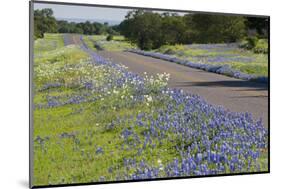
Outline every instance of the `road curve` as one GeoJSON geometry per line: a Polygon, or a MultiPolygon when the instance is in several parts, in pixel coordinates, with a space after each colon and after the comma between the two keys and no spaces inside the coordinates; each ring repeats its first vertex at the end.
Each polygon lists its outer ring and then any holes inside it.
{"type": "MultiPolygon", "coordinates": [[[[120,63],[128,67],[130,71],[143,75],[145,71],[149,75],[154,75],[165,72],[171,74],[171,77],[168,83],[168,87],[181,89],[189,93],[197,94],[205,99],[212,104],[222,106],[234,112],[250,112],[256,120],[262,118],[265,127],[268,127],[268,85],[261,83],[257,83],[228,77],[223,75],[207,72],[197,69],[189,68],[189,67],[150,57],[140,55],[128,52],[99,51],[98,53],[102,56],[116,63],[120,63]]],[[[76,35],[66,35],[65,37],[67,45],[73,43],[81,45],[80,37],[76,35]]]]}

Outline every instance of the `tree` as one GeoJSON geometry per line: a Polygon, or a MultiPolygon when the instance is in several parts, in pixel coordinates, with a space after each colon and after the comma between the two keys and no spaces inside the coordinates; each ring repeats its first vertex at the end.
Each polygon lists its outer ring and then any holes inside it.
{"type": "Polygon", "coordinates": [[[160,15],[156,13],[149,11],[138,10],[136,11],[132,11],[127,14],[126,18],[120,25],[120,30],[122,35],[123,35],[133,42],[137,44],[141,49],[145,49],[147,50],[160,47],[162,44],[163,40],[161,40],[161,35],[159,35],[159,31],[161,31],[160,26],[161,28],[161,21],[162,19],[160,15]]]}
{"type": "Polygon", "coordinates": [[[246,17],[245,24],[246,25],[248,30],[256,30],[259,35],[263,37],[266,37],[267,39],[268,33],[268,22],[269,22],[268,18],[258,17],[246,17]]]}
{"type": "Polygon", "coordinates": [[[181,16],[176,15],[172,15],[165,13],[167,14],[162,14],[161,33],[162,34],[161,37],[165,44],[172,44],[181,43],[184,41],[185,37],[185,31],[186,29],[184,21],[181,16]]]}
{"type": "Polygon", "coordinates": [[[89,21],[79,23],[64,21],[66,20],[59,20],[57,21],[53,15],[53,13],[52,9],[44,9],[40,10],[35,10],[34,13],[34,30],[35,38],[42,38],[46,32],[53,33],[74,33],[90,35],[97,34],[95,35],[106,34],[110,34],[112,35],[118,34],[120,33],[115,30],[119,27],[117,26],[113,27],[108,24],[107,22],[103,23],[100,23],[96,22],[92,23],[89,21]]]}
{"type": "Polygon", "coordinates": [[[245,34],[245,23],[244,25],[245,20],[244,17],[240,16],[219,15],[197,14],[193,14],[192,16],[192,20],[193,28],[196,32],[196,34],[195,41],[201,43],[213,43],[230,42],[234,42],[242,38],[245,34]]]}
{"type": "Polygon", "coordinates": [[[35,10],[34,13],[34,30],[35,38],[42,38],[46,32],[54,33],[58,31],[58,27],[57,22],[54,16],[53,17],[53,13],[52,9],[43,9],[41,10],[35,10]]]}
{"type": "Polygon", "coordinates": [[[119,26],[120,32],[130,41],[138,45],[139,48],[147,50],[157,48],[165,44],[171,45],[175,44],[194,43],[211,43],[234,42],[240,40],[245,34],[245,18],[241,16],[218,15],[198,14],[187,14],[183,16],[179,16],[178,14],[165,12],[161,14],[150,11],[138,10],[129,12],[126,16],[125,19],[119,26]]]}

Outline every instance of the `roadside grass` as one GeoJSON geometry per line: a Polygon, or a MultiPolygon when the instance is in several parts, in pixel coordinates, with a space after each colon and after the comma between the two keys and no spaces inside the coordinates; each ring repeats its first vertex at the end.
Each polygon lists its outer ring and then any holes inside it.
{"type": "Polygon", "coordinates": [[[128,49],[134,48],[137,47],[128,41],[122,36],[113,36],[113,38],[111,41],[107,41],[106,38],[108,36],[104,35],[91,35],[93,36],[88,36],[86,40],[92,40],[96,45],[100,47],[100,49],[106,50],[109,51],[122,51],[128,49]]]}
{"type": "Polygon", "coordinates": [[[238,70],[244,73],[257,75],[258,76],[268,76],[268,54],[257,54],[251,51],[249,51],[239,48],[237,44],[194,44],[190,45],[165,45],[154,51],[166,54],[173,55],[179,58],[186,59],[192,62],[197,63],[209,64],[220,65],[225,65],[225,64],[229,65],[234,69],[238,70]]]}
{"type": "MultiPolygon", "coordinates": [[[[33,138],[34,142],[34,185],[38,186],[43,185],[79,183],[118,180],[125,180],[181,176],[263,171],[267,170],[267,132],[260,123],[256,123],[246,114],[235,114],[209,105],[203,100],[197,96],[184,94],[180,91],[166,89],[169,74],[160,74],[155,77],[146,76],[142,78],[126,70],[122,65],[118,65],[107,62],[99,57],[94,57],[94,62],[90,62],[90,57],[79,46],[71,45],[64,47],[58,45],[44,48],[42,57],[35,56],[34,67],[34,128],[33,138]],[[248,124],[247,128],[242,124],[248,124]],[[226,151],[222,154],[221,149],[226,151]]],[[[47,35],[44,41],[47,46],[55,41],[61,41],[61,35],[47,35]]],[[[88,37],[82,37],[86,45],[90,42],[88,37]]],[[[116,40],[123,40],[120,36],[116,40]]]]}
{"type": "Polygon", "coordinates": [[[267,55],[268,51],[268,40],[266,39],[259,39],[257,42],[257,43],[253,50],[255,53],[266,53],[267,55]]]}
{"type": "Polygon", "coordinates": [[[85,35],[83,35],[83,40],[85,43],[91,50],[96,51],[97,51],[96,47],[95,46],[94,40],[95,41],[94,39],[93,41],[93,36],[85,35]]]}
{"type": "MultiPolygon", "coordinates": [[[[116,111],[109,107],[113,99],[109,98],[105,99],[103,104],[95,103],[91,103],[54,108],[38,112],[35,115],[37,131],[33,135],[49,139],[42,145],[36,143],[35,158],[35,172],[39,173],[35,179],[38,184],[46,184],[99,181],[101,176],[105,176],[109,180],[115,180],[118,175],[130,174],[124,165],[124,158],[130,159],[134,159],[138,162],[145,158],[152,165],[157,165],[158,158],[164,163],[174,158],[178,153],[173,148],[173,144],[168,141],[162,143],[160,148],[156,151],[148,148],[142,153],[142,156],[136,156],[137,150],[141,144],[134,149],[123,150],[126,146],[121,136],[124,129],[126,128],[130,129],[130,122],[115,125],[116,128],[107,128],[115,117],[133,116],[132,111],[137,109],[143,112],[150,111],[147,107],[141,104],[136,105],[130,108],[125,107],[121,108],[116,111]],[[99,154],[97,153],[98,148],[102,148],[104,151],[99,154]],[[67,137],[70,132],[74,137],[67,137]],[[65,138],[62,137],[63,133],[67,133],[65,138]],[[110,174],[109,172],[110,167],[112,169],[110,174]],[[45,176],[48,172],[48,177],[45,176]],[[109,106],[106,108],[102,107],[109,106]]],[[[138,128],[133,131],[140,134],[146,130],[142,128],[138,128]]],[[[133,173],[133,168],[130,172],[133,173]]]]}
{"type": "Polygon", "coordinates": [[[35,76],[34,80],[36,89],[43,87],[43,85],[50,84],[58,83],[60,82],[66,85],[68,85],[69,80],[74,80],[79,76],[75,72],[68,68],[76,65],[77,61],[82,61],[87,59],[88,55],[84,52],[80,50],[75,45],[70,45],[66,47],[61,47],[53,50],[47,51],[43,51],[40,57],[36,57],[34,67],[35,76]],[[66,72],[62,72],[63,68],[68,70],[66,72]]]}
{"type": "MultiPolygon", "coordinates": [[[[34,102],[35,106],[34,117],[34,185],[44,185],[62,183],[69,183],[99,181],[102,174],[109,179],[115,180],[117,175],[122,174],[127,174],[126,169],[123,165],[124,157],[129,158],[135,158],[136,150],[126,151],[121,147],[124,141],[120,136],[124,128],[130,128],[130,122],[124,123],[118,128],[111,130],[107,128],[110,123],[119,117],[133,116],[135,117],[138,111],[145,112],[150,111],[146,104],[141,103],[134,105],[128,105],[130,101],[120,101],[121,96],[116,97],[116,95],[112,94],[97,102],[92,102],[91,98],[97,97],[98,91],[93,93],[80,84],[83,80],[87,80],[95,79],[101,83],[98,85],[105,85],[102,78],[107,76],[109,70],[104,70],[98,66],[95,71],[91,65],[86,63],[90,60],[87,54],[74,45],[70,45],[66,47],[46,48],[42,51],[44,56],[36,58],[34,67],[35,75],[35,93],[34,102]],[[72,103],[55,107],[57,104],[52,104],[52,100],[66,102],[70,97],[86,94],[88,102],[78,104],[72,103]],[[103,153],[107,155],[95,154],[99,147],[102,147],[103,153]],[[112,173],[108,173],[108,167],[112,167],[112,173]]],[[[46,45],[53,44],[52,41],[59,41],[61,36],[58,35],[48,36],[44,41],[46,45]]],[[[136,162],[146,157],[155,161],[155,159],[148,148],[145,156],[136,158],[136,162]]],[[[171,159],[174,153],[169,155],[162,154],[162,160],[171,159]]],[[[145,129],[137,129],[136,132],[141,133],[145,129]]],[[[168,142],[164,147],[169,147],[168,142]]]]}
{"type": "Polygon", "coordinates": [[[47,51],[54,50],[58,48],[63,47],[64,45],[62,34],[53,34],[45,33],[44,36],[44,38],[42,38],[35,40],[34,45],[34,53],[35,55],[39,55],[44,52],[47,51]]]}

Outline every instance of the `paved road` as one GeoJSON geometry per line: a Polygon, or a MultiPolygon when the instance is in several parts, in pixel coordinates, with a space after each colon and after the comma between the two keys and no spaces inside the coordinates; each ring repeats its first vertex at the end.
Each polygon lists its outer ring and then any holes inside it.
{"type": "Polygon", "coordinates": [[[211,104],[223,106],[228,109],[235,112],[248,112],[252,113],[255,119],[262,118],[265,127],[268,127],[268,88],[266,84],[245,81],[225,76],[191,68],[159,59],[144,56],[128,52],[121,52],[99,51],[99,54],[117,63],[121,63],[128,67],[130,71],[137,73],[141,75],[146,72],[150,75],[154,75],[165,72],[171,74],[171,78],[168,84],[169,88],[179,88],[189,93],[197,94],[206,99],[211,104]]]}

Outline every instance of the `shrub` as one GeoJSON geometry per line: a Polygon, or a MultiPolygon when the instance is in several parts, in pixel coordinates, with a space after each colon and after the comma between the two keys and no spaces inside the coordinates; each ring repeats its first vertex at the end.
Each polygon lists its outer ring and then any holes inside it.
{"type": "Polygon", "coordinates": [[[112,36],[111,34],[107,36],[106,39],[108,41],[114,40],[113,39],[113,34],[112,36]]]}
{"type": "Polygon", "coordinates": [[[243,49],[251,50],[255,53],[264,53],[264,54],[268,53],[268,40],[266,39],[259,39],[256,37],[248,37],[247,39],[242,41],[239,45],[240,48],[245,48],[243,49]]]}
{"type": "Polygon", "coordinates": [[[248,49],[248,41],[246,39],[242,40],[239,44],[239,47],[244,49],[248,49]]]}
{"type": "Polygon", "coordinates": [[[256,45],[258,41],[258,38],[254,36],[255,37],[249,37],[246,39],[248,43],[248,47],[249,49],[253,49],[256,45]]]}
{"type": "Polygon", "coordinates": [[[260,39],[256,44],[253,50],[255,53],[264,53],[264,54],[268,53],[268,40],[266,39],[260,39]]]}

